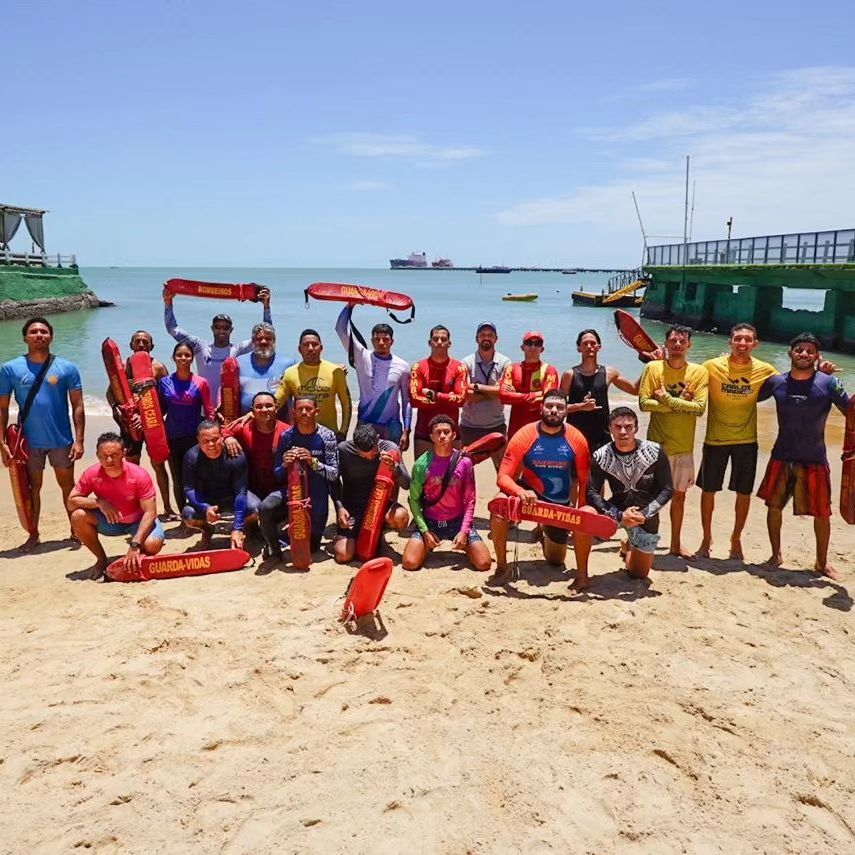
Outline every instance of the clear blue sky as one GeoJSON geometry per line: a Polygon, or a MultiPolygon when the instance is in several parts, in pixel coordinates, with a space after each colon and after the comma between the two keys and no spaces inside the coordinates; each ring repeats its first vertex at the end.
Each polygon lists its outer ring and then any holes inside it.
{"type": "Polygon", "coordinates": [[[77,252],[83,265],[385,266],[389,257],[418,250],[450,256],[458,263],[628,264],[639,260],[642,245],[629,191],[636,189],[648,232],[673,235],[682,232],[684,156],[691,153],[697,189],[694,234],[699,239],[721,237],[727,216],[734,216],[734,235],[853,226],[855,190],[855,5],[842,2],[595,3],[337,2],[295,3],[204,0],[7,3],[0,19],[3,65],[1,202],[50,208],[45,227],[49,251],[77,252]]]}

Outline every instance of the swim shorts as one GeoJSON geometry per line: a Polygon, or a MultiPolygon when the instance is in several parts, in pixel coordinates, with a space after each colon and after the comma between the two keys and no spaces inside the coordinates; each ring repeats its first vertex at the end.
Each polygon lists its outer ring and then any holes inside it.
{"type": "Polygon", "coordinates": [[[671,469],[673,490],[676,492],[686,492],[689,488],[695,484],[694,465],[694,457],[692,452],[689,452],[668,457],[671,469]]]}
{"type": "MultiPolygon", "coordinates": [[[[139,526],[139,522],[125,523],[110,523],[102,512],[96,509],[94,513],[97,519],[97,529],[98,533],[107,536],[134,536],[139,526]]],[[[152,531],[148,534],[147,539],[153,537],[163,540],[166,536],[161,522],[156,518],[152,531]]]]}
{"type": "MultiPolygon", "coordinates": [[[[457,535],[461,529],[463,518],[460,517],[442,521],[438,520],[432,520],[426,517],[425,519],[429,531],[433,534],[441,541],[445,540],[452,541],[457,535]]],[[[476,529],[470,528],[468,543],[471,544],[483,540],[476,529]]],[[[413,539],[423,539],[421,532],[416,528],[410,536],[413,539]]]]}
{"type": "Polygon", "coordinates": [[[802,464],[770,459],[764,477],[757,494],[759,498],[764,499],[767,507],[780,510],[784,508],[792,496],[794,515],[804,515],[816,518],[827,519],[831,517],[831,490],[829,464],[802,464]]]}
{"type": "Polygon", "coordinates": [[[701,464],[696,484],[705,492],[717,492],[722,490],[725,471],[730,461],[730,473],[729,490],[741,494],[750,495],[753,491],[756,472],[758,449],[757,443],[746,443],[742,444],[714,445],[704,444],[701,464]]]}
{"type": "Polygon", "coordinates": [[[32,473],[44,471],[46,461],[49,461],[52,468],[61,470],[74,468],[74,461],[69,458],[69,456],[72,446],[68,445],[62,447],[46,449],[38,448],[30,448],[27,466],[28,471],[32,473]]]}

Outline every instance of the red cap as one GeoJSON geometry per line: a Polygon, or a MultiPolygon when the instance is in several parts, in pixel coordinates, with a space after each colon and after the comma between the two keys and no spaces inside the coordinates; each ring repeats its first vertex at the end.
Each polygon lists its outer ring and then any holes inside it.
{"type": "Polygon", "coordinates": [[[530,339],[540,339],[542,342],[544,339],[542,332],[536,330],[532,330],[525,333],[522,338],[523,342],[524,342],[530,339]]]}

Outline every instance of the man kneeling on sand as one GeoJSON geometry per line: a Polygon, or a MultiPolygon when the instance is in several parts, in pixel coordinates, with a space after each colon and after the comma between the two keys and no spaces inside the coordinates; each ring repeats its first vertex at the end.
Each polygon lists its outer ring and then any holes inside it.
{"type": "Polygon", "coordinates": [[[156,555],[164,544],[164,531],[157,517],[155,488],[150,475],[138,465],[125,460],[125,448],[121,436],[113,431],[98,436],[96,453],[98,463],[86,469],[71,491],[67,506],[70,513],[73,533],[96,557],[92,579],[102,578],[109,562],[98,535],[115,536],[128,535],[132,538],[124,560],[128,570],[139,569],[141,555],[156,555]]]}
{"type": "Polygon", "coordinates": [[[476,500],[474,465],[471,459],[455,450],[456,426],[454,421],[449,415],[439,414],[431,419],[428,428],[433,450],[428,450],[416,460],[413,468],[409,496],[409,502],[415,526],[404,552],[402,563],[405,570],[419,570],[428,554],[438,547],[442,540],[451,540],[453,550],[465,552],[475,570],[488,571],[491,565],[490,554],[480,535],[472,526],[476,500]]]}

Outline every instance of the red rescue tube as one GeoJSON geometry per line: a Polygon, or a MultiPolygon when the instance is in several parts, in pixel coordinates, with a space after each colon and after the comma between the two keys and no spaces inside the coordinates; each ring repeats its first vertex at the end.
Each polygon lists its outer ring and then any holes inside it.
{"type": "Polygon", "coordinates": [[[377,551],[392,493],[395,485],[394,466],[390,466],[384,462],[380,462],[375,477],[375,482],[367,504],[356,543],[355,554],[361,560],[365,561],[374,557],[377,551]]]}
{"type": "Polygon", "coordinates": [[[598,513],[590,505],[576,508],[538,500],[532,508],[524,510],[520,498],[503,496],[492,499],[488,504],[488,510],[500,517],[516,522],[524,520],[552,526],[572,531],[577,531],[605,539],[611,538],[617,530],[617,524],[612,518],[598,513]]]}
{"type": "Polygon", "coordinates": [[[6,442],[10,449],[12,457],[9,467],[9,472],[13,496],[20,523],[29,536],[37,533],[37,528],[35,520],[31,484],[27,464],[29,454],[27,441],[17,424],[6,427],[6,442]]]}
{"type": "Polygon", "coordinates": [[[164,286],[171,294],[207,298],[258,302],[258,293],[263,286],[253,283],[219,283],[176,278],[167,280],[164,286]]]}
{"type": "Polygon", "coordinates": [[[852,396],[849,401],[846,417],[842,457],[840,504],[839,508],[842,518],[850,525],[855,524],[855,396],[852,396]]]}
{"type": "Polygon", "coordinates": [[[462,453],[468,456],[477,464],[489,458],[496,452],[503,448],[507,441],[506,434],[499,432],[492,432],[474,441],[461,449],[462,453]]]}
{"type": "Polygon", "coordinates": [[[133,391],[137,397],[137,407],[142,423],[143,434],[149,457],[153,465],[165,462],[169,456],[169,446],[153,373],[151,356],[143,351],[139,351],[130,356],[130,362],[133,379],[133,391]]]}
{"type": "Polygon", "coordinates": [[[139,572],[128,571],[123,558],[113,562],[107,568],[106,575],[115,581],[124,582],[142,581],[202,575],[239,570],[251,560],[251,556],[243,550],[230,548],[225,549],[141,557],[139,572]]]}
{"type": "Polygon", "coordinates": [[[117,406],[124,431],[135,441],[141,440],[143,435],[141,430],[132,426],[132,420],[137,410],[136,402],[133,397],[124,362],[121,357],[118,345],[110,338],[106,338],[102,344],[101,352],[113,397],[117,406]]]}
{"type": "Polygon", "coordinates": [[[221,369],[220,398],[220,411],[226,424],[228,424],[241,416],[240,407],[239,367],[235,357],[229,357],[223,361],[221,369]]]}
{"type": "Polygon", "coordinates": [[[299,460],[287,465],[287,497],[289,524],[289,539],[292,563],[295,568],[304,571],[310,570],[312,557],[311,548],[311,501],[308,495],[308,476],[305,462],[299,460]]]}
{"type": "MultiPolygon", "coordinates": [[[[645,353],[654,351],[659,347],[646,332],[634,316],[622,309],[617,309],[614,313],[614,319],[620,337],[622,341],[637,352],[643,358],[645,353]]],[[[648,361],[645,357],[642,361],[648,361]]]]}
{"type": "Polygon", "coordinates": [[[363,564],[351,581],[346,592],[346,598],[340,618],[340,622],[345,623],[355,620],[364,615],[373,613],[379,606],[392,574],[393,564],[391,559],[387,557],[382,557],[370,560],[363,564]]]}
{"type": "Polygon", "coordinates": [[[386,309],[390,312],[411,310],[410,318],[405,321],[401,321],[392,314],[393,319],[401,323],[409,323],[414,317],[415,309],[413,300],[406,294],[378,289],[369,286],[343,283],[331,283],[317,282],[310,285],[305,292],[307,305],[309,297],[324,301],[331,301],[370,305],[386,309]]]}

